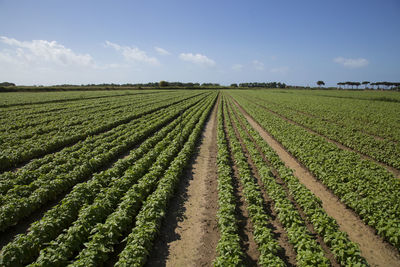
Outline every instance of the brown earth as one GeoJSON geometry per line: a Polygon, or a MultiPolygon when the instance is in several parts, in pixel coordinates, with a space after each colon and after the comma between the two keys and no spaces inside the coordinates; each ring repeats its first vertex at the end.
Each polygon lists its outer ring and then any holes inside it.
{"type": "Polygon", "coordinates": [[[217,103],[213,109],[203,132],[199,147],[190,167],[178,188],[176,195],[171,201],[166,217],[161,228],[160,234],[156,241],[152,252],[147,262],[146,266],[211,266],[216,256],[216,247],[219,237],[216,214],[218,209],[217,176],[217,167],[216,163],[217,147],[217,103]]]}
{"type": "Polygon", "coordinates": [[[253,128],[258,131],[264,140],[274,149],[286,166],[294,170],[294,174],[299,180],[302,183],[322,201],[323,207],[329,216],[333,217],[338,223],[341,231],[346,232],[349,236],[350,240],[358,244],[360,248],[362,256],[366,259],[371,266],[400,266],[400,256],[398,251],[376,234],[374,229],[366,225],[353,211],[349,209],[329,190],[311,174],[309,170],[300,163],[278,142],[266,131],[235,101],[234,101],[253,128]]]}

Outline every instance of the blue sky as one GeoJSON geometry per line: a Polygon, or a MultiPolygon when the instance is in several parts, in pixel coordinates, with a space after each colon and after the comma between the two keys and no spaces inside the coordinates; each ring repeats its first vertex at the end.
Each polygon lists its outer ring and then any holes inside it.
{"type": "Polygon", "coordinates": [[[218,0],[210,1],[174,0],[170,1],[84,0],[0,0],[0,80],[29,85],[104,83],[131,83],[156,81],[211,82],[222,83],[279,81],[295,85],[315,85],[316,80],[322,80],[332,86],[341,81],[400,81],[400,0],[332,0],[232,1],[218,0]]]}

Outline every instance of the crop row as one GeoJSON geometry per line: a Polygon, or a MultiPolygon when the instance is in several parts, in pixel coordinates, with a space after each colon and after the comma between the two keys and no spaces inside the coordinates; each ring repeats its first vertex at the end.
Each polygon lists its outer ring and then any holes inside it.
{"type": "MultiPolygon", "coordinates": [[[[254,229],[254,236],[261,254],[259,260],[259,264],[263,266],[285,266],[284,262],[276,256],[282,250],[278,245],[276,241],[272,238],[267,224],[270,219],[262,210],[263,200],[259,186],[252,175],[249,164],[242,149],[240,142],[234,131],[232,123],[226,110],[227,125],[231,147],[242,184],[244,188],[244,194],[247,201],[249,213],[253,223],[254,229]],[[264,238],[264,244],[259,242],[261,236],[264,238]]],[[[269,183],[265,185],[268,194],[274,201],[273,205],[279,219],[288,235],[289,241],[293,246],[297,254],[297,264],[300,266],[329,266],[329,261],[324,255],[323,249],[316,241],[306,226],[304,221],[294,205],[290,201],[282,189],[276,184],[269,183]]],[[[261,175],[262,182],[266,182],[265,177],[261,175]]]]}
{"type": "Polygon", "coordinates": [[[209,106],[210,100],[207,105],[196,112],[185,125],[180,136],[178,129],[171,133],[158,145],[135,164],[135,168],[130,169],[127,176],[120,179],[114,184],[101,191],[92,204],[85,207],[80,210],[77,220],[65,232],[58,236],[56,240],[52,241],[49,246],[42,250],[38,259],[32,266],[55,265],[64,265],[77,252],[83,248],[76,259],[84,258],[85,266],[92,265],[98,265],[105,261],[108,253],[112,251],[114,245],[119,242],[134,220],[136,214],[143,202],[154,189],[157,184],[158,180],[170,163],[176,156],[186,139],[192,131],[204,109],[209,106]],[[88,240],[84,245],[83,243],[88,240]]]}
{"type": "MultiPolygon", "coordinates": [[[[135,93],[124,91],[111,92],[103,91],[94,92],[86,91],[88,92],[83,91],[81,92],[39,92],[29,93],[25,92],[17,93],[4,93],[0,105],[1,108],[7,107],[11,107],[16,106],[17,108],[21,108],[27,105],[36,105],[52,103],[66,102],[105,98],[119,96],[123,96],[127,95],[138,94],[137,90],[135,93]]],[[[139,92],[139,94],[144,94],[144,92],[139,92]]]]}
{"type": "MultiPolygon", "coordinates": [[[[116,116],[106,123],[104,124],[89,126],[82,131],[77,133],[73,133],[70,135],[63,136],[59,138],[55,138],[49,142],[40,142],[40,146],[34,144],[28,149],[24,146],[15,150],[5,150],[0,152],[0,162],[1,170],[5,170],[19,163],[25,162],[33,158],[45,155],[65,146],[72,144],[89,136],[92,135],[107,131],[119,125],[128,123],[129,122],[144,115],[152,113],[158,110],[187,100],[196,96],[197,95],[192,95],[185,98],[172,99],[158,104],[150,104],[145,107],[139,108],[123,116],[116,116]]],[[[25,143],[29,146],[29,142],[25,143]]]]}
{"type": "Polygon", "coordinates": [[[283,249],[279,245],[276,239],[274,239],[270,226],[271,218],[267,213],[263,197],[259,186],[252,172],[239,140],[236,136],[228,109],[227,102],[225,102],[224,115],[226,128],[228,134],[230,149],[231,147],[232,160],[235,164],[238,170],[238,177],[243,188],[243,194],[247,205],[246,205],[254,230],[253,235],[260,254],[258,261],[259,266],[285,266],[285,264],[278,255],[282,253],[283,249]]]}
{"type": "Polygon", "coordinates": [[[321,137],[310,133],[301,127],[289,123],[277,116],[270,113],[265,113],[262,108],[239,97],[235,98],[260,125],[270,133],[293,155],[330,189],[349,207],[353,209],[367,224],[375,228],[379,234],[400,250],[400,210],[399,206],[400,192],[400,180],[395,178],[392,174],[373,162],[362,160],[357,153],[345,151],[330,143],[321,137]]]}
{"type": "Polygon", "coordinates": [[[275,196],[274,202],[281,201],[279,198],[288,199],[290,194],[303,211],[308,221],[312,223],[315,231],[319,234],[330,249],[337,261],[344,266],[363,266],[367,265],[365,259],[361,257],[361,253],[357,245],[349,240],[347,234],[339,230],[339,226],[335,220],[327,215],[325,211],[322,207],[321,201],[294,176],[291,169],[287,168],[275,152],[250,125],[240,112],[234,107],[235,113],[234,119],[238,128],[240,135],[248,150],[252,160],[257,168],[265,187],[271,196],[275,196]],[[270,165],[285,183],[287,188],[287,192],[279,185],[273,177],[271,170],[270,165]],[[268,160],[267,163],[262,154],[268,160]]]}
{"type": "Polygon", "coordinates": [[[79,105],[73,103],[61,105],[59,103],[56,107],[48,106],[40,107],[40,109],[34,107],[21,113],[9,112],[7,111],[10,115],[0,120],[1,125],[0,132],[7,132],[7,134],[20,138],[26,139],[35,134],[40,134],[50,132],[53,128],[58,126],[57,122],[60,120],[64,121],[59,126],[67,123],[72,126],[72,121],[84,118],[90,119],[94,115],[101,113],[108,116],[108,112],[115,112],[119,110],[125,110],[129,111],[130,106],[134,107],[144,102],[151,102],[152,100],[150,96],[145,95],[143,96],[129,96],[122,98],[108,99],[100,101],[84,101],[79,103],[79,105]],[[24,129],[23,134],[18,130],[24,129]]]}
{"type": "MultiPolygon", "coordinates": [[[[253,92],[245,93],[242,95],[252,96],[257,95],[257,98],[269,103],[273,103],[278,105],[282,108],[288,109],[331,122],[356,131],[360,131],[389,140],[400,142],[400,124],[397,119],[398,115],[398,103],[381,101],[373,101],[378,96],[374,95],[370,100],[361,100],[352,98],[348,98],[341,92],[336,95],[326,95],[318,91],[258,91],[257,93],[253,92]]],[[[380,98],[385,99],[388,95],[384,93],[380,98]]]]}
{"type": "MultiPolygon", "coordinates": [[[[131,154],[127,157],[118,161],[113,167],[93,176],[89,181],[79,184],[64,198],[62,202],[47,212],[40,221],[33,224],[27,234],[20,235],[12,242],[5,246],[2,250],[1,263],[6,266],[16,266],[32,262],[38,255],[40,250],[49,242],[57,237],[63,229],[68,228],[72,222],[76,220],[81,207],[88,207],[100,192],[106,192],[104,188],[118,188],[125,187],[136,180],[138,176],[142,175],[147,171],[149,164],[158,154],[163,148],[170,143],[170,136],[174,136],[195,112],[195,110],[204,105],[204,100],[198,104],[190,108],[186,111],[178,118],[148,139],[136,149],[132,150],[131,154]]],[[[113,192],[120,195],[122,192],[109,189],[108,193],[113,192]]]]}
{"type": "Polygon", "coordinates": [[[258,103],[262,106],[296,122],[301,125],[307,127],[320,134],[353,149],[371,157],[379,161],[387,164],[400,170],[400,146],[390,141],[377,139],[359,130],[357,130],[352,127],[345,127],[316,117],[312,117],[293,111],[289,109],[280,107],[274,103],[268,102],[267,105],[264,101],[256,100],[252,98],[251,102],[258,103]]]}
{"type": "Polygon", "coordinates": [[[234,193],[233,172],[231,166],[228,144],[225,132],[223,113],[223,98],[218,105],[217,122],[217,157],[218,179],[218,184],[217,188],[218,192],[218,200],[219,208],[217,214],[220,237],[217,246],[217,256],[214,262],[214,266],[242,266],[243,253],[241,249],[240,238],[238,231],[238,221],[235,214],[237,209],[236,200],[234,193]]]}
{"type": "Polygon", "coordinates": [[[128,104],[128,108],[121,108],[116,105],[118,109],[101,111],[95,110],[93,115],[83,113],[78,116],[67,113],[63,117],[55,118],[49,125],[30,128],[26,128],[17,130],[15,135],[9,131],[0,135],[2,141],[0,148],[4,154],[14,155],[14,157],[20,157],[20,161],[28,160],[32,157],[37,157],[69,144],[85,138],[90,135],[100,133],[95,130],[101,126],[117,121],[121,118],[121,114],[135,114],[139,112],[142,107],[151,104],[153,105],[158,103],[154,102],[148,100],[146,104],[140,105],[136,105],[128,104]]]}
{"type": "MultiPolygon", "coordinates": [[[[134,128],[140,129],[140,127],[150,123],[148,122],[152,120],[157,120],[160,115],[166,113],[164,108],[153,113],[151,113],[135,120],[130,121],[129,124],[121,125],[105,133],[88,138],[84,142],[79,142],[73,146],[65,149],[53,155],[49,155],[42,159],[33,162],[16,172],[7,172],[1,175],[0,192],[4,194],[15,185],[26,185],[31,183],[39,177],[44,178],[43,175],[58,175],[61,171],[65,173],[74,169],[77,165],[81,165],[85,162],[92,160],[96,155],[109,148],[103,146],[104,144],[112,142],[116,139],[120,139],[134,128]]],[[[20,192],[22,188],[26,192],[28,188],[24,187],[19,187],[14,190],[20,192]]],[[[0,197],[0,203],[2,202],[0,197]]]]}
{"type": "MultiPolygon", "coordinates": [[[[0,124],[1,122],[0,132],[7,131],[7,133],[16,134],[20,128],[24,128],[25,131],[32,132],[35,128],[40,128],[44,131],[50,127],[54,121],[63,120],[73,118],[79,118],[94,115],[99,112],[103,112],[107,115],[107,111],[120,110],[121,113],[130,111],[134,107],[141,104],[164,100],[174,97],[174,93],[166,94],[159,94],[153,95],[145,94],[122,96],[111,98],[90,100],[68,103],[59,103],[51,105],[47,105],[33,106],[19,112],[7,109],[2,110],[9,115],[0,117],[0,124]]],[[[183,97],[193,95],[193,92],[187,92],[179,95],[179,97],[183,97]]]]}
{"type": "MultiPolygon", "coordinates": [[[[214,105],[215,99],[204,112],[181,150],[171,163],[169,167],[158,182],[156,190],[147,198],[136,218],[135,225],[131,232],[126,239],[126,245],[124,249],[120,254],[117,262],[114,266],[143,266],[150,252],[154,240],[157,235],[161,225],[161,222],[166,213],[167,206],[170,199],[173,195],[177,184],[184,169],[190,161],[206,120],[210,113],[211,109],[214,105]]],[[[82,254],[82,256],[73,266],[86,266],[91,265],[90,258],[84,257],[88,254],[82,254]]],[[[101,250],[101,243],[97,245],[101,250]]]]}
{"type": "Polygon", "coordinates": [[[106,164],[114,159],[119,155],[144,140],[151,134],[158,130],[178,116],[183,111],[199,101],[195,99],[186,103],[182,103],[174,108],[169,108],[158,115],[156,113],[153,120],[147,121],[143,118],[141,124],[135,125],[135,127],[125,127],[115,130],[115,135],[108,136],[108,142],[102,138],[98,138],[98,144],[94,146],[88,145],[84,145],[80,150],[73,153],[64,155],[67,166],[72,166],[73,170],[67,170],[61,165],[55,164],[56,170],[48,172],[44,175],[39,175],[41,168],[23,172],[26,178],[31,174],[39,177],[29,184],[18,186],[2,197],[2,205],[0,208],[0,229],[3,230],[16,223],[22,218],[30,214],[37,209],[50,200],[54,199],[77,183],[81,181],[106,164]],[[81,159],[75,157],[83,156],[81,159]]]}
{"type": "Polygon", "coordinates": [[[32,130],[24,129],[24,131],[18,130],[19,134],[14,135],[8,131],[4,134],[6,138],[0,137],[3,141],[0,147],[2,154],[9,155],[9,164],[14,165],[21,162],[50,153],[64,146],[69,145],[85,138],[88,136],[100,133],[109,129],[121,120],[121,114],[130,114],[128,118],[140,117],[141,114],[146,115],[147,111],[143,112],[142,109],[150,104],[156,107],[159,102],[163,102],[162,105],[172,100],[167,99],[158,101],[147,101],[147,103],[134,105],[128,104],[127,108],[121,108],[116,104],[118,109],[113,111],[109,110],[102,112],[96,110],[93,115],[83,113],[78,117],[67,113],[63,118],[59,118],[53,121],[49,127],[37,127],[32,130]]]}

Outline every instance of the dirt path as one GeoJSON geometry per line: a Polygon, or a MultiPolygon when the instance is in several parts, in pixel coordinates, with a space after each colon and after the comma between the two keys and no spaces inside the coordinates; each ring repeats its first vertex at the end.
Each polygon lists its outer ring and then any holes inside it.
{"type": "Polygon", "coordinates": [[[303,166],[279,143],[267,132],[242,108],[234,101],[253,128],[258,131],[264,140],[274,149],[286,166],[294,170],[294,175],[323,202],[323,207],[329,216],[333,217],[339,223],[340,230],[346,232],[351,240],[359,244],[362,255],[368,262],[372,266],[400,266],[400,256],[396,249],[385,241],[380,237],[376,235],[374,229],[364,224],[362,220],[352,211],[345,206],[335,195],[322,184],[303,166]]]}
{"type": "MultiPolygon", "coordinates": [[[[298,126],[313,134],[321,137],[325,139],[327,142],[332,143],[336,145],[340,148],[344,150],[356,153],[363,159],[371,161],[381,166],[391,173],[396,177],[400,179],[400,170],[397,169],[384,163],[377,160],[361,152],[346,146],[319,133],[310,128],[299,123],[291,119],[284,116],[279,113],[267,108],[267,107],[261,105],[256,103],[256,105],[257,105],[269,112],[281,118],[290,123],[298,126]]],[[[237,104],[236,100],[235,102],[234,100],[235,104],[237,104]]]]}
{"type": "Polygon", "coordinates": [[[216,247],[219,237],[216,214],[218,209],[217,176],[216,156],[217,152],[217,108],[218,104],[216,104],[206,124],[197,153],[194,158],[192,167],[188,169],[188,173],[179,187],[177,191],[177,197],[172,199],[170,207],[160,232],[160,236],[155,243],[155,246],[146,265],[151,266],[211,266],[216,254],[216,247]]]}

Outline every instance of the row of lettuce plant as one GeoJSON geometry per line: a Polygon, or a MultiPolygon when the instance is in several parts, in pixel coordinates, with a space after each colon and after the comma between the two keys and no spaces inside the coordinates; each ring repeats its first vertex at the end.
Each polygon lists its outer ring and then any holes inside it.
{"type": "Polygon", "coordinates": [[[27,106],[23,109],[18,109],[20,110],[10,108],[1,110],[8,113],[10,116],[0,116],[0,123],[8,123],[8,125],[0,125],[0,132],[18,130],[19,128],[30,129],[43,124],[46,126],[56,120],[57,118],[64,119],[66,114],[71,114],[71,117],[79,117],[83,113],[90,115],[100,112],[118,109],[118,103],[122,103],[120,107],[125,108],[129,106],[129,104],[137,105],[142,100],[146,102],[155,98],[160,99],[167,98],[168,94],[166,93],[162,95],[160,94],[155,95],[143,94],[116,95],[113,97],[109,97],[101,99],[92,99],[77,101],[40,105],[27,106]]]}
{"type": "MultiPolygon", "coordinates": [[[[4,127],[0,127],[0,137],[2,141],[0,144],[0,149],[11,151],[18,153],[16,150],[26,150],[45,145],[54,141],[56,139],[62,139],[85,133],[100,125],[106,125],[116,120],[121,118],[121,114],[133,114],[141,110],[141,108],[151,105],[157,105],[161,103],[167,103],[177,96],[168,96],[159,95],[156,97],[149,97],[120,99],[116,99],[112,102],[100,103],[89,103],[83,108],[78,109],[72,108],[60,111],[59,115],[51,113],[49,116],[42,116],[37,119],[31,118],[19,118],[18,123],[25,123],[30,125],[22,125],[17,129],[11,130],[1,133],[4,127]]],[[[11,121],[6,119],[5,124],[10,127],[16,124],[11,121]]]]}
{"type": "MultiPolygon", "coordinates": [[[[186,101],[203,93],[199,93],[185,97],[173,98],[168,101],[163,101],[156,104],[150,104],[140,108],[135,109],[127,115],[118,116],[105,124],[95,125],[87,128],[84,132],[80,132],[65,136],[62,138],[56,138],[50,142],[45,142],[40,146],[33,146],[28,149],[24,147],[23,149],[6,149],[0,151],[0,171],[6,170],[20,163],[45,155],[63,147],[73,144],[90,136],[111,130],[119,125],[128,123],[133,120],[148,114],[154,113],[156,111],[184,101],[186,101]]],[[[99,121],[101,121],[100,117],[99,121]]]]}
{"type": "Polygon", "coordinates": [[[110,143],[119,138],[125,138],[130,128],[134,128],[138,130],[150,121],[156,121],[159,115],[163,114],[163,111],[157,111],[156,113],[148,115],[133,121],[125,127],[121,125],[106,133],[88,138],[83,142],[80,142],[73,146],[52,155],[49,155],[43,159],[37,160],[33,163],[26,166],[14,172],[7,172],[0,175],[1,179],[0,184],[0,204],[4,203],[4,201],[12,196],[27,196],[32,192],[41,186],[43,182],[46,183],[47,179],[51,179],[55,176],[61,173],[67,173],[75,169],[78,165],[78,163],[83,164],[98,155],[103,153],[109,149],[101,145],[110,143]],[[38,168],[33,168],[34,165],[38,168]]]}
{"type": "MultiPolygon", "coordinates": [[[[280,185],[275,182],[271,170],[264,164],[266,163],[260,153],[261,152],[268,160],[267,164],[271,165],[277,172],[279,176],[285,183],[289,193],[300,207],[306,216],[308,221],[312,223],[315,230],[323,239],[325,244],[329,247],[336,260],[343,266],[368,266],[367,262],[362,256],[357,244],[351,241],[346,233],[340,231],[339,226],[335,219],[327,215],[322,206],[321,200],[318,198],[294,176],[292,170],[286,167],[274,150],[262,138],[250,125],[241,113],[234,106],[236,118],[235,116],[236,125],[241,126],[238,128],[240,135],[245,143],[253,161],[258,169],[266,187],[276,188],[280,185]]],[[[282,193],[284,189],[279,189],[282,193]]],[[[288,193],[285,197],[289,198],[288,193]]]]}
{"type": "Polygon", "coordinates": [[[399,206],[400,192],[400,180],[396,178],[389,172],[382,167],[373,162],[361,159],[359,154],[341,149],[334,144],[328,142],[322,137],[310,133],[301,127],[289,123],[274,114],[268,113],[258,106],[240,97],[235,97],[241,106],[266,130],[273,136],[294,156],[306,167],[344,203],[355,211],[365,223],[376,229],[377,233],[398,249],[400,249],[400,210],[399,206]]]}
{"type": "MultiPolygon", "coordinates": [[[[299,213],[295,207],[286,196],[283,190],[277,189],[278,185],[274,186],[266,183],[266,191],[273,201],[274,208],[277,212],[277,216],[288,234],[289,242],[293,245],[297,255],[296,259],[299,266],[329,266],[329,261],[324,255],[322,247],[317,243],[312,234],[307,228],[299,213]]],[[[261,247],[267,251],[259,251],[264,252],[270,261],[262,262],[260,256],[260,263],[264,266],[284,266],[284,262],[276,256],[281,249],[271,235],[267,224],[270,219],[262,210],[263,198],[260,191],[260,187],[255,181],[251,173],[250,167],[239,140],[236,135],[231,121],[227,118],[228,131],[230,139],[231,146],[239,172],[239,175],[244,188],[244,195],[248,203],[248,209],[255,229],[254,234],[257,244],[259,239],[257,235],[264,229],[264,234],[260,236],[265,238],[266,232],[269,236],[266,243],[261,247]]],[[[261,180],[264,181],[263,173],[260,173],[261,180]]]]}
{"type": "MultiPolygon", "coordinates": [[[[150,99],[146,101],[135,103],[131,100],[123,100],[127,103],[119,103],[107,104],[98,108],[94,108],[89,111],[64,111],[62,116],[49,115],[52,121],[35,126],[25,127],[12,131],[7,130],[5,133],[0,133],[0,137],[2,141],[0,145],[0,149],[6,151],[12,151],[13,154],[24,153],[31,153],[31,150],[44,146],[41,150],[45,150],[45,146],[48,146],[55,141],[59,141],[66,138],[71,138],[75,135],[81,135],[102,124],[104,125],[121,117],[121,114],[132,114],[140,110],[141,107],[151,104],[153,105],[159,102],[150,99]]],[[[27,117],[25,120],[30,121],[27,117]]]]}
{"type": "Polygon", "coordinates": [[[0,123],[5,123],[0,126],[0,136],[3,136],[5,131],[6,133],[17,138],[26,139],[36,134],[40,134],[50,132],[54,128],[60,127],[61,125],[57,123],[58,120],[62,120],[64,125],[72,125],[75,120],[81,121],[84,116],[91,117],[100,114],[108,115],[108,112],[112,113],[120,109],[124,110],[131,106],[136,106],[140,104],[140,100],[147,102],[152,101],[149,96],[138,97],[132,96],[125,96],[120,98],[94,101],[84,101],[79,103],[59,104],[57,106],[45,105],[37,107],[33,107],[27,110],[18,111],[8,110],[9,116],[0,118],[0,123]],[[18,130],[24,129],[23,133],[18,130]],[[120,102],[121,106],[117,106],[120,102]]]}
{"type": "MultiPolygon", "coordinates": [[[[68,190],[77,183],[86,178],[106,164],[112,161],[121,154],[143,141],[150,135],[161,128],[180,115],[180,113],[197,102],[182,103],[179,107],[167,109],[160,119],[154,118],[155,121],[142,122],[141,129],[126,127],[120,130],[124,134],[108,142],[99,144],[95,150],[100,150],[100,153],[92,154],[92,158],[82,162],[72,158],[71,161],[76,163],[76,167],[71,171],[64,172],[61,168],[55,176],[47,174],[38,178],[28,185],[18,187],[22,190],[16,190],[13,194],[2,196],[3,201],[0,210],[0,231],[4,230],[8,227],[15,224],[21,219],[29,215],[36,210],[49,201],[58,197],[59,195],[68,190]],[[25,188],[27,193],[24,195],[25,188]]],[[[88,154],[92,151],[86,147],[83,147],[83,151],[78,151],[83,154],[88,154]]]]}
{"type": "Polygon", "coordinates": [[[97,266],[106,261],[114,246],[119,243],[124,235],[131,232],[126,239],[126,248],[121,252],[119,260],[115,266],[123,265],[128,266],[134,266],[144,262],[152,246],[153,241],[160,227],[162,218],[164,217],[169,199],[173,196],[175,187],[183,170],[190,160],[199,136],[210,111],[215,102],[215,97],[194,124],[189,128],[185,128],[182,134],[184,138],[175,140],[173,145],[167,153],[173,157],[172,162],[168,159],[163,159],[151,169],[153,173],[148,173],[138,185],[129,190],[115,212],[108,217],[104,224],[96,226],[94,233],[85,245],[85,247],[75,259],[71,266],[97,266]],[[137,210],[139,212],[136,217],[137,210]],[[143,204],[139,211],[142,202],[143,204]]]}
{"type": "Polygon", "coordinates": [[[59,92],[50,94],[41,92],[39,93],[29,94],[25,92],[19,93],[10,93],[8,97],[12,98],[7,101],[2,100],[0,104],[0,108],[10,107],[23,108],[28,105],[38,105],[52,103],[58,103],[75,101],[79,101],[91,99],[96,99],[112,97],[118,96],[129,95],[133,93],[121,92],[120,90],[118,93],[110,92],[99,92],[94,93],[89,91],[85,92],[59,92]]]}
{"type": "Polygon", "coordinates": [[[148,170],[143,166],[148,165],[147,159],[154,159],[153,151],[157,151],[166,144],[170,140],[165,138],[169,133],[175,134],[181,128],[181,124],[186,122],[199,107],[204,104],[204,100],[198,104],[190,108],[186,111],[178,118],[148,139],[136,149],[132,150],[129,156],[120,160],[114,164],[112,168],[94,175],[89,181],[76,185],[68,195],[57,205],[44,214],[42,219],[32,224],[28,233],[19,235],[11,242],[2,248],[0,256],[0,264],[6,266],[20,266],[32,262],[39,255],[39,251],[48,243],[54,239],[76,219],[81,208],[90,205],[97,196],[106,188],[125,183],[132,177],[142,174],[148,170]]]}
{"type": "Polygon", "coordinates": [[[277,241],[273,236],[270,226],[271,218],[267,213],[264,200],[258,184],[252,172],[239,140],[235,132],[227,106],[227,102],[225,102],[224,117],[226,122],[226,126],[229,139],[229,143],[232,153],[232,160],[235,164],[237,166],[239,179],[243,187],[243,193],[247,206],[252,224],[254,228],[254,239],[257,244],[260,255],[257,263],[261,266],[285,266],[285,264],[278,255],[282,254],[283,250],[279,245],[277,241]]]}
{"type": "MultiPolygon", "coordinates": [[[[98,233],[102,233],[102,242],[99,242],[106,248],[112,248],[119,237],[123,236],[123,227],[134,221],[135,213],[147,195],[151,193],[157,182],[158,176],[159,178],[180,149],[180,142],[186,139],[196,124],[200,116],[204,110],[209,105],[210,101],[205,105],[197,110],[189,119],[184,121],[186,125],[181,129],[178,128],[173,131],[151,151],[136,163],[134,168],[130,169],[127,176],[121,179],[116,183],[108,187],[101,191],[92,204],[85,207],[80,211],[78,218],[71,227],[59,236],[47,247],[40,252],[40,256],[32,266],[55,265],[64,265],[76,252],[80,251],[84,243],[92,233],[96,233],[93,238],[98,237],[98,233]],[[112,237],[107,233],[113,233],[112,237]],[[182,136],[178,133],[182,131],[182,136]],[[106,223],[102,224],[106,219],[106,223]]],[[[107,251],[103,250],[92,252],[91,257],[95,257],[96,253],[104,253],[107,251]]],[[[85,246],[85,250],[89,250],[91,240],[85,246]]],[[[104,258],[104,254],[100,254],[100,258],[104,258]]]]}
{"type": "Polygon", "coordinates": [[[398,116],[398,102],[378,101],[386,98],[385,96],[379,97],[376,96],[370,99],[362,99],[347,98],[340,93],[334,97],[326,97],[321,95],[316,92],[311,94],[305,94],[299,92],[295,93],[295,97],[291,94],[271,93],[264,91],[262,93],[258,91],[257,96],[265,101],[276,103],[283,107],[299,112],[303,114],[322,119],[341,126],[366,133],[371,135],[396,142],[400,142],[400,124],[396,119],[398,116]]]}
{"type": "MultiPolygon", "coordinates": [[[[119,125],[111,130],[104,133],[86,138],[85,140],[74,145],[66,148],[54,154],[48,155],[40,159],[34,160],[17,171],[13,172],[6,172],[0,175],[0,192],[2,196],[15,185],[26,185],[31,183],[40,176],[53,172],[53,175],[58,174],[60,169],[62,173],[73,170],[78,165],[76,161],[82,161],[78,164],[80,165],[94,157],[102,151],[96,151],[103,148],[101,145],[119,138],[126,139],[122,135],[127,133],[130,128],[137,128],[138,130],[151,120],[156,120],[168,110],[180,108],[182,104],[178,103],[168,108],[164,108],[157,111],[133,120],[126,124],[119,125]]],[[[188,104],[192,104],[201,98],[196,98],[185,103],[188,104]]],[[[23,189],[27,192],[27,187],[23,189]]]]}
{"type": "MultiPolygon", "coordinates": [[[[146,126],[156,122],[159,116],[166,114],[166,110],[161,110],[133,121],[130,124],[118,126],[111,131],[100,135],[89,138],[84,142],[80,142],[74,146],[54,155],[47,157],[50,161],[36,169],[28,168],[23,168],[16,172],[8,172],[0,176],[6,179],[2,179],[0,185],[2,195],[0,197],[0,204],[4,204],[7,199],[11,200],[15,197],[26,197],[39,188],[58,175],[75,171],[85,165],[96,165],[96,161],[102,160],[98,155],[103,155],[114,146],[118,145],[117,140],[126,140],[130,135],[132,130],[138,131],[142,128],[146,128],[146,126]]],[[[168,112],[172,112],[171,108],[168,112]]]]}
{"type": "Polygon", "coordinates": [[[255,103],[260,103],[260,105],[287,118],[328,138],[338,142],[363,154],[367,155],[376,160],[387,164],[395,168],[400,169],[400,146],[388,140],[382,140],[366,134],[360,130],[357,130],[351,127],[346,127],[329,122],[321,118],[307,116],[301,113],[296,112],[286,108],[283,108],[274,103],[261,101],[252,98],[251,101],[255,103]]]}
{"type": "Polygon", "coordinates": [[[218,192],[218,203],[219,207],[217,213],[219,234],[220,232],[220,238],[217,245],[217,256],[214,262],[214,266],[244,266],[242,260],[244,257],[240,242],[240,238],[238,230],[238,221],[236,216],[237,202],[234,193],[233,174],[227,141],[224,128],[223,109],[223,105],[224,101],[221,96],[221,100],[218,106],[217,121],[217,157],[218,179],[218,184],[217,188],[218,192]]]}

